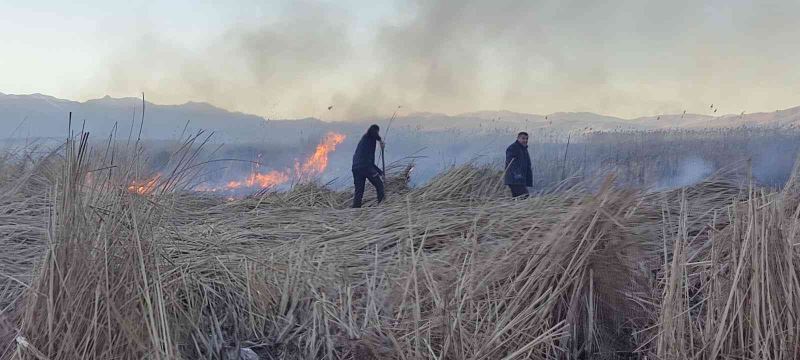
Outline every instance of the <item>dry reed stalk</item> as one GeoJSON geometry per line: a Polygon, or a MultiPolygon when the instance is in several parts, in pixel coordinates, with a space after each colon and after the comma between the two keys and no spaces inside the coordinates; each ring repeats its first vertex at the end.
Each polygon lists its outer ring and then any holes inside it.
{"type": "Polygon", "coordinates": [[[88,151],[84,141],[68,143],[63,159],[22,166],[7,160],[2,165],[28,169],[24,178],[0,181],[0,221],[0,242],[14,253],[0,256],[0,272],[23,280],[0,279],[0,299],[15,306],[14,317],[1,313],[20,336],[12,344],[0,344],[1,357],[65,359],[82,358],[235,358],[239,347],[249,347],[265,358],[423,359],[692,358],[795,358],[800,334],[796,310],[800,308],[797,239],[799,207],[791,189],[779,194],[743,193],[736,185],[714,180],[679,191],[644,194],[616,189],[608,183],[592,194],[579,185],[525,200],[509,200],[499,171],[473,166],[456,167],[423,187],[408,188],[408,171],[398,170],[388,183],[400,189],[375,209],[348,209],[349,193],[305,183],[288,192],[267,192],[235,201],[184,191],[201,138],[194,137],[173,156],[174,171],[160,179],[156,190],[144,195],[128,193],[126,185],[145,174],[136,150],[113,161],[88,151]]]}

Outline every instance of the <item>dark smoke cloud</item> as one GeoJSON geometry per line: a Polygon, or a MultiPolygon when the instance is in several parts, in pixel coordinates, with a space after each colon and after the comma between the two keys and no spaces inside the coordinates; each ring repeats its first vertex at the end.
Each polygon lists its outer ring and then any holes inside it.
{"type": "Polygon", "coordinates": [[[439,1],[406,0],[394,3],[394,11],[369,29],[367,36],[352,31],[360,9],[333,4],[295,3],[278,20],[259,27],[235,26],[200,50],[186,50],[151,33],[112,61],[106,80],[113,91],[121,93],[149,92],[154,100],[180,102],[190,99],[206,100],[221,106],[268,116],[353,119],[388,114],[400,104],[407,110],[457,113],[485,109],[505,109],[528,112],[591,111],[631,117],[664,112],[705,112],[711,102],[724,113],[766,111],[797,105],[800,75],[794,68],[800,57],[800,48],[792,45],[800,33],[793,20],[800,11],[800,2],[782,1],[753,2],[740,0],[674,1],[617,0],[604,2],[592,1],[443,0],[439,1]]]}

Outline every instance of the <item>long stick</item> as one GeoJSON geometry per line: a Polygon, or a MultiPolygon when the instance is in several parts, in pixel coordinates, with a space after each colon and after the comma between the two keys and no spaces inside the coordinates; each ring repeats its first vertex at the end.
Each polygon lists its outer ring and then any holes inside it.
{"type": "MultiPolygon", "coordinates": [[[[386,181],[386,176],[385,157],[385,151],[383,145],[381,148],[381,153],[382,169],[384,181],[386,181]]],[[[388,137],[388,134],[394,119],[395,119],[397,112],[397,110],[395,110],[387,126],[386,132],[384,134],[383,140],[385,144],[385,142],[388,137]]],[[[399,105],[398,108],[399,110],[399,105]]]]}
{"type": "Polygon", "coordinates": [[[381,147],[381,152],[382,170],[382,174],[384,182],[386,181],[386,175],[385,160],[384,149],[385,148],[381,147]]]}
{"type": "MultiPolygon", "coordinates": [[[[388,134],[394,119],[396,118],[397,110],[395,110],[387,126],[387,128],[384,134],[384,141],[387,136],[388,138],[388,134]]],[[[400,106],[398,106],[398,110],[400,108],[400,106]]]]}

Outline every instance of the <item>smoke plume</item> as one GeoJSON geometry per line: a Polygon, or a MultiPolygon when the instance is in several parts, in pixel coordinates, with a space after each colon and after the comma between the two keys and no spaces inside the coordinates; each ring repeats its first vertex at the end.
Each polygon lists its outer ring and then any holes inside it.
{"type": "Polygon", "coordinates": [[[199,49],[189,49],[154,32],[144,34],[112,57],[100,78],[112,94],[129,95],[144,91],[156,102],[209,101],[215,105],[274,118],[315,117],[326,119],[356,119],[389,114],[401,104],[404,110],[458,113],[486,109],[505,109],[525,112],[588,111],[628,117],[657,113],[708,112],[708,103],[716,103],[723,113],[766,111],[797,105],[794,96],[800,89],[800,74],[793,68],[800,59],[800,48],[791,45],[800,33],[793,20],[800,11],[800,2],[772,2],[757,6],[748,1],[591,1],[447,0],[437,1],[403,0],[390,4],[370,22],[359,17],[365,9],[351,3],[292,3],[272,21],[234,25],[199,49]]]}

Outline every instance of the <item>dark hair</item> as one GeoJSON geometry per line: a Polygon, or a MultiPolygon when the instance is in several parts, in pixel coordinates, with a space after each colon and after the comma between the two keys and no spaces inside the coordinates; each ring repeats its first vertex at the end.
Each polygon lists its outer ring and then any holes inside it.
{"type": "Polygon", "coordinates": [[[367,135],[371,136],[372,137],[379,138],[379,135],[378,135],[380,128],[377,124],[374,124],[370,126],[367,131],[367,135]]]}
{"type": "Polygon", "coordinates": [[[529,134],[528,133],[523,131],[524,132],[519,132],[517,136],[518,137],[525,135],[523,136],[529,136],[529,134]]]}

